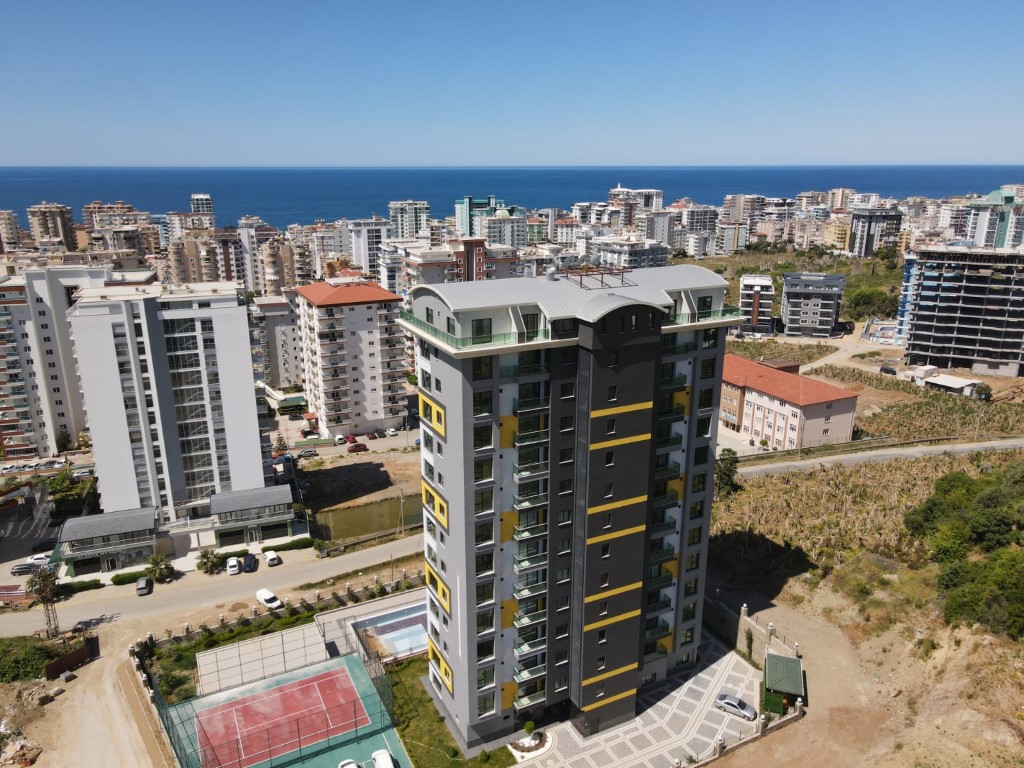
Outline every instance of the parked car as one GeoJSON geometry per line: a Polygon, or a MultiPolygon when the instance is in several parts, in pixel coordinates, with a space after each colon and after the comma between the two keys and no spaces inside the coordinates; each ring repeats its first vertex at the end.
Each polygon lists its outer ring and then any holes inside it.
{"type": "Polygon", "coordinates": [[[309,458],[318,456],[318,452],[314,449],[305,449],[297,453],[298,458],[309,458]]]}
{"type": "Polygon", "coordinates": [[[347,434],[344,438],[347,443],[352,444],[356,444],[357,440],[356,436],[352,434],[347,434]]]}
{"type": "Polygon", "coordinates": [[[11,570],[11,576],[17,576],[30,575],[35,573],[41,567],[35,563],[18,563],[13,566],[11,570]]]}
{"type": "Polygon", "coordinates": [[[17,464],[7,464],[0,467],[0,472],[5,473],[10,473],[17,472],[21,470],[21,466],[17,464]]]}
{"type": "Polygon", "coordinates": [[[723,693],[720,693],[716,698],[715,704],[716,708],[742,717],[747,720],[752,721],[757,718],[757,711],[747,703],[735,696],[723,693]]]}
{"type": "Polygon", "coordinates": [[[152,579],[148,577],[140,577],[136,583],[136,592],[137,596],[144,596],[152,593],[154,587],[154,583],[152,579]]]}
{"type": "Polygon", "coordinates": [[[385,432],[387,437],[394,437],[398,435],[398,430],[392,427],[389,427],[385,432]]]}
{"type": "Polygon", "coordinates": [[[36,553],[51,553],[57,545],[59,541],[57,538],[49,538],[32,545],[32,551],[36,553]]]}
{"type": "Polygon", "coordinates": [[[268,567],[276,566],[282,564],[281,558],[273,551],[265,551],[264,556],[268,567]]]}
{"type": "Polygon", "coordinates": [[[226,562],[226,572],[230,575],[236,575],[241,573],[241,561],[236,557],[229,557],[226,562]]]}
{"type": "Polygon", "coordinates": [[[368,439],[377,439],[377,434],[374,432],[369,432],[364,435],[368,439]]]}
{"type": "Polygon", "coordinates": [[[248,573],[255,572],[259,566],[259,561],[257,557],[250,553],[243,558],[242,565],[242,571],[248,573]]]}
{"type": "Polygon", "coordinates": [[[891,366],[886,365],[882,365],[879,370],[881,374],[894,376],[897,375],[896,369],[891,366]]]}
{"type": "Polygon", "coordinates": [[[27,557],[26,563],[33,563],[39,565],[44,565],[48,563],[50,558],[50,553],[32,554],[28,559],[27,557]]]}
{"type": "Polygon", "coordinates": [[[90,469],[82,469],[76,470],[72,473],[72,478],[83,478],[92,476],[94,470],[90,469]]]}
{"type": "Polygon", "coordinates": [[[356,761],[349,759],[344,759],[338,764],[337,768],[359,768],[358,764],[356,761]]]}
{"type": "Polygon", "coordinates": [[[367,445],[360,443],[355,443],[357,444],[350,445],[346,452],[350,453],[367,452],[369,449],[367,445]]]}
{"type": "Polygon", "coordinates": [[[315,430],[311,429],[302,429],[302,436],[305,438],[316,437],[319,433],[315,430]]]}
{"type": "Polygon", "coordinates": [[[259,603],[272,610],[278,610],[283,608],[283,603],[273,592],[267,589],[259,589],[256,594],[256,598],[259,603]]]}
{"type": "Polygon", "coordinates": [[[371,756],[373,768],[395,768],[395,764],[391,754],[387,749],[382,749],[373,752],[371,756]]]}
{"type": "Polygon", "coordinates": [[[288,419],[291,421],[299,421],[303,420],[303,418],[301,414],[295,413],[291,413],[293,414],[289,414],[288,419]]]}

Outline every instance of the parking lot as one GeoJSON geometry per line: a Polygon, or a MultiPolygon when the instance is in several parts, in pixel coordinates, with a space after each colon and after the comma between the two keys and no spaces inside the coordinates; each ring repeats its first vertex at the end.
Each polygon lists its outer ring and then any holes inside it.
{"type": "Polygon", "coordinates": [[[547,732],[554,745],[541,756],[519,764],[531,768],[552,768],[559,766],[574,768],[666,768],[709,756],[720,737],[728,745],[755,733],[758,724],[718,710],[714,705],[715,696],[724,691],[756,706],[761,673],[715,640],[711,639],[701,647],[701,663],[697,671],[683,682],[667,682],[644,691],[640,697],[641,713],[633,721],[585,739],[569,722],[557,724],[547,732]]]}

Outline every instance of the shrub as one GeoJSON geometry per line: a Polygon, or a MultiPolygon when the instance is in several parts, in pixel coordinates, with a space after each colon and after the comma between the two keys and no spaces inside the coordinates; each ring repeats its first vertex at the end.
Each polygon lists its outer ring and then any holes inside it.
{"type": "Polygon", "coordinates": [[[0,683],[34,679],[42,676],[45,665],[51,661],[61,656],[64,652],[57,644],[31,637],[13,637],[11,638],[0,638],[0,683]]]}
{"type": "Polygon", "coordinates": [[[57,585],[56,594],[58,598],[64,598],[81,592],[99,589],[105,586],[103,582],[98,579],[90,579],[90,580],[62,583],[57,585]]]}
{"type": "Polygon", "coordinates": [[[283,551],[296,550],[310,548],[315,546],[315,540],[311,537],[303,537],[290,541],[275,545],[268,545],[261,548],[261,551],[283,551]]]}
{"type": "Polygon", "coordinates": [[[111,579],[113,585],[121,585],[134,584],[138,579],[148,576],[147,572],[144,568],[140,570],[132,571],[116,574],[111,579]]]}

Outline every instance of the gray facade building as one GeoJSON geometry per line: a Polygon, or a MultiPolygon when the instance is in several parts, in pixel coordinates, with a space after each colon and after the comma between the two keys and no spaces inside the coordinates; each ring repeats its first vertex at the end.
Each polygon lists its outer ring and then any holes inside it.
{"type": "Polygon", "coordinates": [[[399,323],[416,337],[422,441],[425,567],[428,586],[429,679],[453,729],[470,745],[503,735],[540,716],[568,717],[586,734],[634,717],[639,689],[695,662],[700,639],[714,456],[725,332],[738,318],[738,310],[725,307],[726,281],[693,265],[655,269],[549,272],[545,277],[416,286],[399,323]]]}
{"type": "Polygon", "coordinates": [[[863,208],[851,210],[850,253],[855,256],[865,257],[870,256],[880,248],[897,246],[903,215],[901,211],[895,208],[863,208]]]}
{"type": "Polygon", "coordinates": [[[838,274],[810,273],[785,273],[783,282],[782,315],[786,335],[795,336],[830,336],[838,322],[841,301],[845,283],[845,276],[838,274]]]}
{"type": "Polygon", "coordinates": [[[900,303],[901,332],[905,340],[905,360],[910,365],[933,365],[940,368],[965,367],[977,374],[1020,376],[1024,369],[1024,249],[941,246],[920,251],[906,260],[900,303]]]}

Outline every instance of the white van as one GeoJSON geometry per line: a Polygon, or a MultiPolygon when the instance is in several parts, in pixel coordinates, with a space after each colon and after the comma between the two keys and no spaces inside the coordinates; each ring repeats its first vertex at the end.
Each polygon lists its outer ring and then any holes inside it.
{"type": "Polygon", "coordinates": [[[396,768],[394,761],[391,754],[388,750],[382,749],[372,753],[373,768],[396,768]]]}

